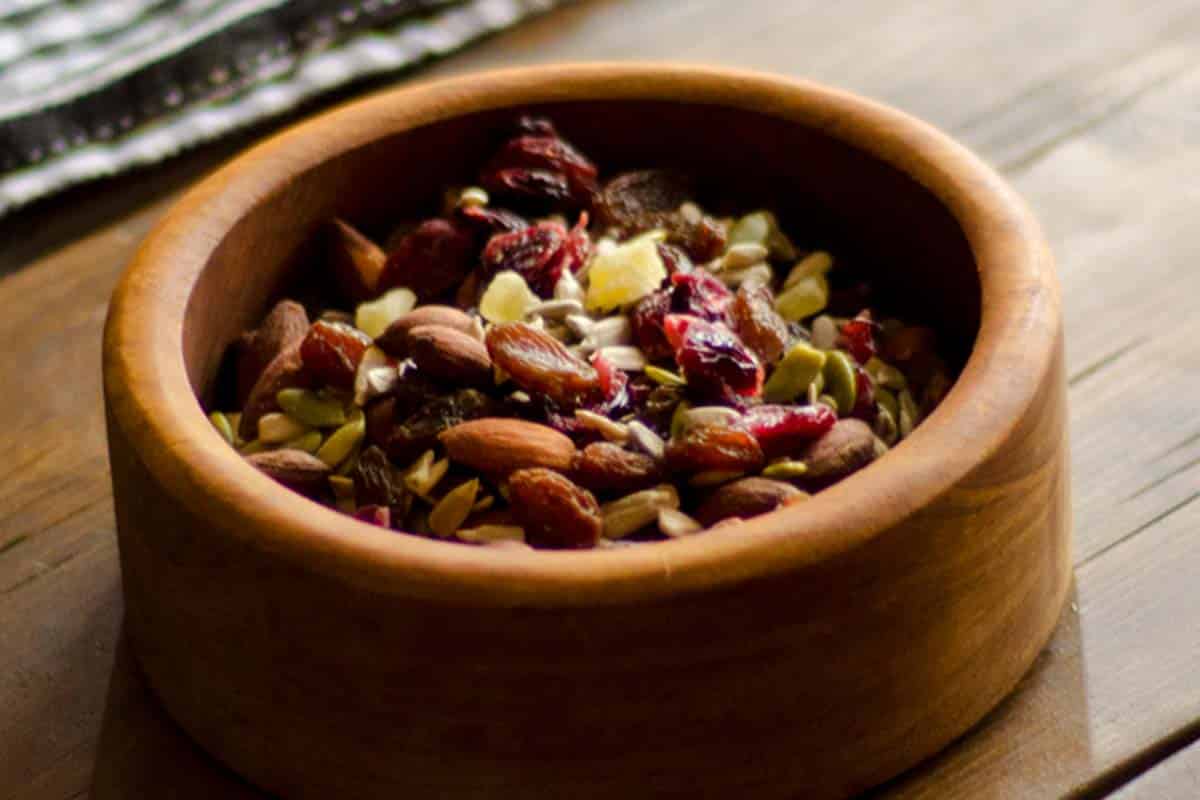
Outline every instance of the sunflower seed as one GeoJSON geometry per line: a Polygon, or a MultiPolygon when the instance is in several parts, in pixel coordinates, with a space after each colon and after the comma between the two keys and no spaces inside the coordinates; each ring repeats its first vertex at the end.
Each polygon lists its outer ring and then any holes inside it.
{"type": "Polygon", "coordinates": [[[532,306],[526,311],[527,315],[539,315],[546,320],[561,320],[570,315],[579,315],[583,313],[583,305],[580,301],[572,299],[553,299],[542,301],[532,306]]]}
{"type": "Polygon", "coordinates": [[[674,486],[666,483],[654,488],[636,492],[601,506],[601,514],[603,518],[603,536],[608,539],[621,539],[657,521],[660,509],[677,509],[679,505],[678,494],[674,486]]]}
{"type": "Polygon", "coordinates": [[[743,269],[723,272],[718,275],[721,281],[731,288],[737,288],[743,285],[769,285],[774,278],[774,274],[770,266],[765,263],[759,263],[743,269]]]}
{"type": "Polygon", "coordinates": [[[595,321],[588,316],[580,314],[581,315],[568,315],[564,320],[566,325],[570,331],[580,338],[587,337],[595,325],[595,321]]]}
{"type": "Polygon", "coordinates": [[[665,457],[665,442],[660,436],[643,423],[637,420],[626,423],[630,434],[630,442],[641,451],[660,461],[665,457]]]}
{"type": "Polygon", "coordinates": [[[686,380],[678,374],[669,370],[653,365],[648,364],[643,371],[646,376],[657,383],[664,386],[686,386],[686,380]]]}
{"type": "Polygon", "coordinates": [[[461,528],[455,532],[456,538],[466,542],[482,544],[517,543],[524,543],[525,533],[523,527],[512,525],[488,525],[484,524],[473,528],[461,528]]]}
{"type": "Polygon", "coordinates": [[[427,498],[446,473],[449,467],[449,462],[446,458],[435,461],[435,454],[433,450],[426,450],[409,468],[406,472],[403,479],[405,486],[416,495],[427,498]]]}
{"type": "Polygon", "coordinates": [[[705,487],[723,484],[735,480],[744,476],[744,472],[736,471],[709,470],[698,473],[689,478],[689,485],[700,487],[705,487]]]}
{"type": "Polygon", "coordinates": [[[820,350],[832,350],[836,344],[838,333],[836,324],[830,315],[821,315],[812,320],[811,337],[811,346],[820,350]]]}
{"type": "Polygon", "coordinates": [[[631,345],[614,345],[600,348],[597,353],[617,369],[629,372],[641,372],[647,364],[646,355],[638,348],[631,345]]]}
{"type": "Polygon", "coordinates": [[[700,406],[685,409],[681,415],[680,422],[683,431],[699,425],[718,425],[724,427],[733,427],[742,421],[742,415],[734,409],[724,406],[700,406]]]}
{"type": "Polygon", "coordinates": [[[751,242],[743,242],[730,245],[720,260],[720,270],[739,270],[765,261],[769,253],[768,248],[762,244],[751,242]]]}
{"type": "Polygon", "coordinates": [[[577,409],[574,413],[575,419],[585,427],[599,432],[608,442],[624,443],[630,439],[630,433],[628,426],[613,420],[603,415],[583,409],[577,409]]]}
{"type": "Polygon", "coordinates": [[[658,511],[657,524],[660,531],[669,538],[679,538],[699,531],[703,528],[700,523],[685,513],[677,509],[663,508],[658,511]]]}
{"type": "Polygon", "coordinates": [[[553,295],[554,299],[559,300],[573,300],[582,304],[585,298],[586,294],[579,281],[573,273],[568,270],[564,270],[563,274],[556,283],[554,288],[553,295]]]}
{"type": "Polygon", "coordinates": [[[438,501],[429,513],[428,524],[433,533],[442,538],[448,538],[454,534],[470,514],[479,488],[479,479],[471,479],[454,488],[438,501]]]}

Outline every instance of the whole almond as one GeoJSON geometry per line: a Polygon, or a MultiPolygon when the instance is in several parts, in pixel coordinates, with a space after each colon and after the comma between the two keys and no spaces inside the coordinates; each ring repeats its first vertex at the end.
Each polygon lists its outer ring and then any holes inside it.
{"type": "Polygon", "coordinates": [[[443,326],[468,334],[472,326],[472,317],[460,310],[451,306],[431,304],[417,307],[392,322],[384,332],[376,340],[376,345],[394,358],[405,358],[409,356],[409,332],[416,328],[431,325],[443,326]]]}
{"type": "Polygon", "coordinates": [[[707,527],[729,518],[747,518],[771,511],[785,504],[805,498],[805,493],[788,483],[761,477],[747,477],[721,486],[710,494],[697,510],[694,516],[702,524],[707,527]]]}
{"type": "Polygon", "coordinates": [[[244,406],[239,425],[239,434],[246,442],[256,438],[258,420],[265,414],[278,409],[276,397],[279,391],[288,388],[311,388],[312,377],[305,368],[300,352],[302,339],[294,342],[276,356],[263,371],[251,390],[244,406]]]}
{"type": "Polygon", "coordinates": [[[428,375],[454,384],[472,387],[485,387],[493,384],[492,362],[484,344],[469,334],[452,328],[438,325],[426,325],[411,329],[408,335],[410,355],[418,368],[428,375]]]}
{"type": "Polygon", "coordinates": [[[825,482],[842,478],[873,461],[877,455],[875,434],[867,424],[857,419],[844,419],[838,421],[833,427],[820,437],[807,445],[797,458],[805,463],[808,468],[804,478],[825,482]]]}
{"type": "Polygon", "coordinates": [[[570,468],[575,456],[575,446],[567,436],[547,426],[516,419],[490,417],[460,423],[442,432],[439,437],[451,460],[491,475],[506,475],[516,470],[534,467],[542,467],[565,472],[570,468]]]}
{"type": "Polygon", "coordinates": [[[278,302],[263,320],[257,329],[241,336],[237,362],[237,402],[244,405],[254,385],[267,367],[280,353],[304,337],[309,327],[309,320],[303,306],[294,301],[285,299],[278,302]]]}
{"type": "Polygon", "coordinates": [[[577,456],[572,471],[572,478],[580,485],[592,491],[610,491],[622,493],[632,492],[659,484],[662,477],[661,463],[644,453],[631,451],[609,442],[596,442],[585,447],[577,456]]]}
{"type": "Polygon", "coordinates": [[[317,491],[323,486],[331,471],[330,467],[318,458],[304,451],[293,449],[282,449],[262,452],[247,456],[246,460],[268,476],[287,487],[305,494],[311,494],[317,491]]]}
{"type": "Polygon", "coordinates": [[[368,300],[377,294],[379,279],[387,260],[386,253],[377,245],[349,224],[339,219],[334,219],[329,228],[326,241],[326,252],[329,264],[339,288],[351,300],[357,303],[368,300]]]}

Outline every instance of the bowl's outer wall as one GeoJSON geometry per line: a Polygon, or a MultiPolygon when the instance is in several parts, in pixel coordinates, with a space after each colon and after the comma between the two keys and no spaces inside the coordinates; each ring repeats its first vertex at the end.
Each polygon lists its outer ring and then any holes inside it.
{"type": "MultiPolygon", "coordinates": [[[[262,544],[246,520],[214,515],[181,499],[180,478],[157,472],[140,433],[124,424],[132,398],[112,376],[115,347],[105,347],[109,439],[129,635],[152,686],[181,725],[210,751],[258,784],[289,797],[837,797],[859,791],[913,764],[964,731],[1013,688],[1049,635],[1065,600],[1070,572],[1064,365],[1053,279],[1046,293],[983,300],[986,319],[992,302],[1029,302],[1023,324],[1051,355],[1026,374],[1020,350],[992,350],[986,370],[1011,370],[1015,380],[1034,381],[1030,400],[1002,431],[981,430],[988,454],[949,489],[863,542],[834,555],[677,593],[660,593],[640,603],[487,603],[472,595],[438,597],[351,581],[262,544]]],[[[977,325],[979,288],[963,239],[928,193],[860,154],[847,161],[810,131],[783,136],[774,122],[757,129],[747,114],[704,109],[709,125],[689,127],[642,152],[649,163],[712,150],[700,142],[741,129],[743,143],[765,130],[757,156],[768,165],[799,142],[815,147],[795,155],[833,165],[816,180],[782,164],[774,173],[791,192],[821,194],[832,216],[853,221],[864,242],[893,241],[897,263],[912,264],[911,296],[943,310],[948,330],[977,325]]],[[[386,152],[371,148],[308,173],[232,226],[191,294],[183,348],[193,387],[203,393],[215,374],[220,346],[260,313],[316,222],[335,211],[365,222],[392,209],[384,195],[343,191],[386,152]]],[[[920,476],[955,456],[916,448],[916,438],[872,469],[906,469],[920,476]]],[[[632,117],[612,107],[609,127],[591,136],[620,150],[632,117]]],[[[959,385],[953,413],[980,416],[1001,399],[966,395],[959,385]]],[[[446,175],[442,165],[411,175],[423,192],[446,175]]],[[[905,506],[904,492],[861,500],[863,506],[905,506]]],[[[1048,264],[1040,239],[1030,246],[1048,264]]]]}

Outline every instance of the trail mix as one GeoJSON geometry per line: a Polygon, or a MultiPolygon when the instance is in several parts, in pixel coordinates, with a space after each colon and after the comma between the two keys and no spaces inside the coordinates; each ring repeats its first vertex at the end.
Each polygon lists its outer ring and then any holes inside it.
{"type": "Polygon", "coordinates": [[[213,425],[252,465],[289,488],[378,526],[465,543],[551,548],[588,548],[683,536],[799,502],[870,463],[908,434],[945,394],[951,382],[931,329],[877,316],[862,305],[869,295],[860,284],[830,289],[836,262],[829,252],[798,250],[767,209],[725,219],[704,211],[685,177],[666,170],[627,171],[602,181],[595,165],[542,118],[524,118],[479,174],[479,185],[448,192],[442,215],[405,226],[381,245],[340,219],[329,226],[323,267],[353,310],[325,309],[312,320],[301,303],[284,299],[230,350],[239,412],[210,414],[213,425]]]}

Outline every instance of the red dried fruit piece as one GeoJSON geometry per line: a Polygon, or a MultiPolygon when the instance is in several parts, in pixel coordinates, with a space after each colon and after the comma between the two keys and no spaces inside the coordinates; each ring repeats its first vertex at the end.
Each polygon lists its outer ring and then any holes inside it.
{"type": "Polygon", "coordinates": [[[597,352],[591,359],[591,364],[596,369],[603,398],[601,404],[593,410],[611,415],[628,402],[626,391],[629,380],[628,374],[618,368],[597,352]]]}
{"type": "Polygon", "coordinates": [[[300,347],[300,354],[306,368],[320,383],[347,390],[353,388],[356,371],[365,351],[373,343],[369,336],[353,327],[342,323],[319,320],[311,326],[300,347]]]}
{"type": "Polygon", "coordinates": [[[572,471],[572,476],[577,483],[594,492],[613,492],[623,494],[648,488],[662,482],[662,468],[659,462],[647,455],[625,449],[611,442],[596,442],[585,447],[577,456],[572,471]]]}
{"type": "Polygon", "coordinates": [[[697,269],[690,273],[676,274],[671,277],[671,312],[679,314],[686,314],[713,322],[728,323],[730,307],[735,297],[722,282],[704,269],[697,269]]]}
{"type": "Polygon", "coordinates": [[[698,425],[690,428],[680,435],[669,439],[666,450],[666,461],[670,469],[675,472],[695,473],[710,471],[751,472],[759,470],[764,462],[764,452],[756,439],[749,431],[718,425],[698,425]]]}
{"type": "Polygon", "coordinates": [[[584,549],[594,547],[602,534],[603,524],[598,502],[591,492],[577,485],[559,473],[543,468],[531,468],[516,471],[509,476],[508,487],[512,514],[524,529],[527,541],[535,547],[570,549],[584,549]]]}
{"type": "Polygon", "coordinates": [[[603,400],[603,390],[597,370],[572,352],[563,344],[548,334],[523,323],[506,323],[492,326],[487,333],[486,345],[494,364],[507,373],[518,386],[534,396],[544,396],[558,407],[565,409],[603,400]]]}
{"type": "Polygon", "coordinates": [[[358,508],[354,514],[354,518],[375,525],[386,528],[390,528],[391,524],[391,510],[388,506],[374,505],[367,505],[358,508]]]}
{"type": "Polygon", "coordinates": [[[664,289],[645,296],[635,305],[630,315],[633,334],[639,347],[651,361],[660,361],[673,356],[673,349],[667,341],[663,328],[663,322],[671,307],[671,291],[664,289]]]}
{"type": "Polygon", "coordinates": [[[754,436],[768,459],[791,455],[810,441],[819,437],[832,428],[837,421],[837,414],[825,405],[818,404],[809,406],[764,405],[752,407],[744,413],[742,426],[754,436]]]}
{"type": "Polygon", "coordinates": [[[560,253],[568,237],[567,228],[556,222],[541,222],[519,231],[493,235],[485,247],[482,256],[483,266],[489,275],[506,270],[511,270],[519,274],[538,295],[547,296],[553,292],[554,286],[561,274],[562,264],[560,253]]]}
{"type": "Polygon", "coordinates": [[[875,400],[875,388],[873,382],[863,368],[859,367],[855,370],[856,392],[855,404],[851,412],[850,416],[861,419],[869,423],[873,423],[878,411],[875,400]]]}
{"type": "Polygon", "coordinates": [[[379,280],[379,291],[401,286],[406,287],[415,292],[421,302],[428,302],[458,285],[475,265],[478,250],[473,232],[465,223],[442,219],[432,219],[425,221],[403,237],[389,256],[379,280]]]}
{"type": "Polygon", "coordinates": [[[762,390],[763,368],[754,355],[733,332],[724,326],[686,315],[670,314],[664,319],[664,329],[667,339],[673,346],[677,363],[684,373],[690,389],[711,397],[725,398],[731,393],[743,396],[757,396],[762,390]]]}
{"type": "Polygon", "coordinates": [[[587,231],[589,216],[586,212],[581,212],[576,224],[572,229],[559,253],[557,271],[558,276],[568,270],[573,274],[579,272],[587,261],[592,249],[592,243],[587,231]]]}
{"type": "Polygon", "coordinates": [[[863,310],[854,318],[841,325],[839,346],[848,351],[859,364],[864,364],[877,353],[875,335],[880,326],[873,320],[870,310],[863,310]]]}
{"type": "Polygon", "coordinates": [[[764,285],[742,284],[731,307],[731,313],[734,328],[743,342],[766,364],[772,364],[782,357],[789,338],[789,330],[786,322],[775,309],[774,299],[770,288],[764,285]]]}
{"type": "Polygon", "coordinates": [[[519,124],[520,133],[506,142],[481,172],[480,183],[488,191],[498,195],[576,207],[589,207],[597,190],[595,165],[557,133],[547,120],[528,119],[519,124]]]}
{"type": "Polygon", "coordinates": [[[458,208],[456,212],[463,220],[473,225],[482,233],[488,234],[503,233],[518,231],[528,227],[529,223],[525,218],[515,212],[490,206],[481,206],[469,205],[458,208]]]}
{"type": "Polygon", "coordinates": [[[669,275],[691,273],[695,268],[693,262],[684,250],[673,244],[662,242],[657,245],[658,252],[669,275]]]}
{"type": "Polygon", "coordinates": [[[685,176],[677,172],[659,169],[624,172],[615,176],[606,183],[599,197],[597,207],[601,220],[605,225],[617,228],[627,235],[663,226],[664,220],[692,197],[691,187],[685,176]]]}
{"type": "Polygon", "coordinates": [[[561,173],[517,167],[497,170],[484,174],[481,178],[481,183],[486,190],[495,194],[530,198],[552,203],[571,203],[573,199],[568,179],[561,173]]]}

